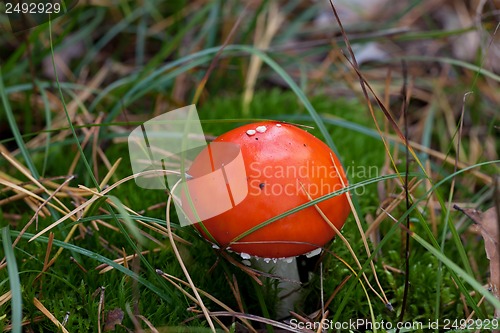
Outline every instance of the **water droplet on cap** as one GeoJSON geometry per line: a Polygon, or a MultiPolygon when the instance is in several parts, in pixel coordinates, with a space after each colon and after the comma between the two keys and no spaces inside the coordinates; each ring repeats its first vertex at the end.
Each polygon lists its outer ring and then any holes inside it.
{"type": "Polygon", "coordinates": [[[266,132],[267,128],[266,126],[258,126],[256,129],[257,132],[262,133],[266,132]]]}

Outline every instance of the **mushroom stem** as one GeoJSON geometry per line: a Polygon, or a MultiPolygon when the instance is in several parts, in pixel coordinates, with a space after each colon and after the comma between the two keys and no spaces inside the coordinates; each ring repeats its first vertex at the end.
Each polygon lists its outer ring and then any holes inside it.
{"type": "Polygon", "coordinates": [[[278,259],[262,258],[251,256],[245,253],[239,255],[250,265],[255,267],[259,270],[267,273],[280,280],[277,286],[279,301],[276,308],[276,319],[284,319],[290,317],[290,311],[294,311],[295,304],[300,300],[301,296],[302,287],[301,283],[309,281],[309,274],[312,270],[312,268],[318,260],[318,255],[322,252],[320,247],[308,253],[297,257],[282,258],[278,259]]]}
{"type": "Polygon", "coordinates": [[[271,273],[280,279],[278,286],[278,293],[279,301],[276,310],[276,315],[277,319],[285,318],[290,316],[290,311],[294,311],[294,305],[300,298],[301,285],[300,280],[296,257],[295,257],[288,261],[283,260],[271,261],[265,261],[252,258],[252,264],[260,270],[271,273]]]}

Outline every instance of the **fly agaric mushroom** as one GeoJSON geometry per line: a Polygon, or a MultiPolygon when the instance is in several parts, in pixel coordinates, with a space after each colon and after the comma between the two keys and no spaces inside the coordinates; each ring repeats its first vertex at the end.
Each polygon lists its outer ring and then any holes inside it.
{"type": "MultiPolygon", "coordinates": [[[[251,255],[264,258],[287,258],[305,254],[322,247],[334,237],[335,231],[313,206],[300,210],[255,230],[242,237],[240,236],[263,222],[309,201],[339,190],[347,184],[347,180],[339,160],[327,145],[306,131],[289,124],[268,121],[248,124],[232,130],[218,137],[195,158],[187,173],[193,178],[187,181],[181,199],[184,212],[202,235],[222,248],[229,248],[245,257],[251,255]],[[210,208],[205,206],[217,205],[213,186],[204,186],[204,182],[194,181],[203,177],[209,178],[215,169],[221,169],[225,183],[220,184],[221,190],[231,192],[246,186],[246,196],[239,202],[235,202],[231,196],[231,207],[220,214],[203,219],[203,211],[210,208]],[[224,149],[217,151],[210,147],[218,143],[229,143],[239,148],[245,170],[246,177],[236,185],[228,182],[229,165],[234,157],[233,153],[225,153],[224,149]]],[[[350,211],[348,201],[345,193],[320,202],[317,205],[328,219],[340,231],[350,211]]]]}

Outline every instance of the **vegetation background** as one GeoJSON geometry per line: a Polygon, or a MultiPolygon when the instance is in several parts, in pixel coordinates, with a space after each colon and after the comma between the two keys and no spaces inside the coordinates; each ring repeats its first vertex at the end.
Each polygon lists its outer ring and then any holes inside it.
{"type": "MultiPolygon", "coordinates": [[[[498,256],[499,164],[500,47],[498,43],[499,3],[492,0],[333,1],[337,16],[329,2],[306,0],[278,1],[170,1],[82,0],[68,13],[48,23],[17,33],[3,31],[0,35],[0,213],[1,239],[0,260],[0,330],[16,332],[187,331],[304,331],[276,317],[280,281],[244,267],[237,255],[216,251],[191,228],[180,228],[174,213],[167,219],[167,192],[138,189],[132,179],[126,138],[132,129],[155,116],[195,102],[206,133],[214,136],[255,119],[276,119],[315,127],[311,132],[332,146],[348,169],[354,211],[342,231],[347,243],[337,236],[328,247],[301,288],[301,298],[290,317],[299,322],[346,322],[360,318],[375,322],[422,322],[426,327],[402,331],[430,331],[429,322],[450,323],[448,328],[464,332],[481,327],[459,327],[466,320],[478,320],[476,324],[496,323],[500,277],[498,256]]],[[[0,15],[2,25],[9,17],[0,15]]]]}

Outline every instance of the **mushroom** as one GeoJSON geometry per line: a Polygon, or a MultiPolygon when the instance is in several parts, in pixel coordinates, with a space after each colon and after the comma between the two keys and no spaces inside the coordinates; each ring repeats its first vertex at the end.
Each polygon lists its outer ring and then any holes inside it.
{"type": "MultiPolygon", "coordinates": [[[[263,226],[259,224],[319,197],[342,189],[348,181],[337,157],[325,143],[304,130],[290,124],[269,121],[248,124],[232,130],[218,137],[195,158],[188,172],[192,179],[187,181],[181,196],[182,207],[187,217],[203,237],[217,244],[222,249],[226,248],[239,253],[246,262],[250,256],[262,259],[259,266],[263,267],[270,262],[275,263],[279,257],[280,265],[291,266],[287,268],[276,268],[290,277],[294,268],[287,262],[296,262],[294,257],[319,250],[335,236],[335,231],[314,206],[307,207],[263,226]],[[235,156],[242,157],[242,163],[231,163],[235,156]],[[225,194],[228,198],[226,203],[220,203],[225,194]],[[219,182],[214,187],[217,169],[219,182]],[[221,212],[216,214],[210,211],[221,212]],[[239,150],[237,155],[235,147],[239,150]]],[[[350,207],[345,193],[317,203],[318,207],[337,229],[341,229],[350,212],[350,207]]]]}
{"type": "MultiPolygon", "coordinates": [[[[232,251],[243,253],[263,258],[288,258],[307,253],[322,247],[335,236],[335,232],[312,205],[262,227],[241,238],[244,233],[264,222],[291,209],[324,195],[340,190],[347,181],[338,159],[330,148],[320,140],[304,130],[290,124],[273,122],[262,122],[248,124],[225,133],[214,140],[207,149],[195,158],[188,172],[194,181],[198,177],[205,177],[217,169],[222,169],[226,182],[218,185],[222,191],[235,192],[246,186],[247,194],[240,203],[233,202],[224,212],[204,220],[202,211],[221,203],[211,201],[215,196],[213,186],[208,186],[202,182],[193,182],[193,187],[187,180],[191,204],[185,195],[181,195],[183,208],[187,216],[204,237],[215,242],[222,248],[230,247],[232,251]],[[235,154],[227,152],[228,148],[215,149],[217,143],[233,144],[239,147],[245,169],[246,179],[231,179],[232,170],[228,167],[235,154]]],[[[339,231],[351,211],[345,193],[320,202],[316,204],[339,231]]]]}

